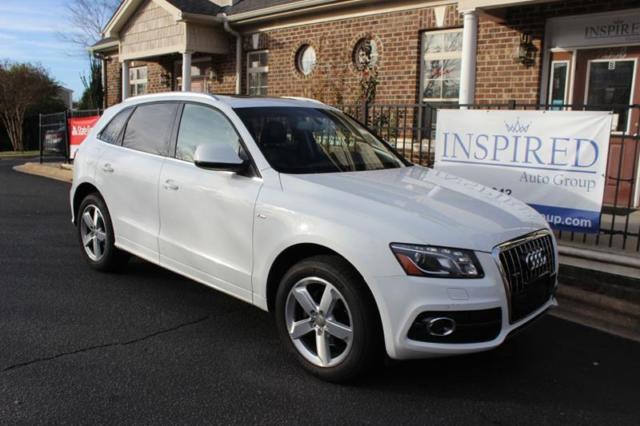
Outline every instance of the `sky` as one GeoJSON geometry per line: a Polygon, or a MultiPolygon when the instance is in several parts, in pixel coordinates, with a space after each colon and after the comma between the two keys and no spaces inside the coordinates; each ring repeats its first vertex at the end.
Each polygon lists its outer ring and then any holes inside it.
{"type": "Polygon", "coordinates": [[[66,24],[66,11],[64,7],[65,0],[0,0],[0,60],[8,59],[12,61],[40,63],[59,84],[74,90],[74,99],[79,99],[84,89],[80,76],[88,72],[88,53],[63,40],[63,35],[75,30],[66,24]]]}

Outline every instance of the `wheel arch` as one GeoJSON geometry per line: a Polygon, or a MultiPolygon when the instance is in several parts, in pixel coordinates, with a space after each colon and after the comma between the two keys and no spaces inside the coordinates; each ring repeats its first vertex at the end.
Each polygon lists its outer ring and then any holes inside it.
{"type": "Polygon", "coordinates": [[[370,286],[363,275],[347,257],[328,247],[317,243],[298,243],[288,247],[279,253],[271,265],[267,278],[266,292],[267,300],[267,308],[269,312],[273,312],[275,305],[275,300],[278,287],[282,278],[291,266],[305,259],[319,255],[331,255],[339,257],[348,264],[362,281],[370,299],[375,307],[380,327],[381,333],[383,330],[380,308],[370,286]]]}
{"type": "Polygon", "coordinates": [[[78,211],[83,199],[90,194],[95,193],[102,197],[102,196],[96,186],[89,182],[83,182],[75,189],[73,197],[73,223],[77,225],[78,215],[78,211]]]}

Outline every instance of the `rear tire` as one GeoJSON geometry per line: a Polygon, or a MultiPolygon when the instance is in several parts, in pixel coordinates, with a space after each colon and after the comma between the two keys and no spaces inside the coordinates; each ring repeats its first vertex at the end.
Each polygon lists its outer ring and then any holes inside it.
{"type": "Polygon", "coordinates": [[[129,254],[116,248],[114,242],[114,232],[109,212],[103,199],[96,193],[85,196],[78,209],[77,226],[78,237],[84,257],[91,267],[97,270],[105,272],[113,271],[121,269],[127,262],[129,258],[129,254]]]}
{"type": "Polygon", "coordinates": [[[292,266],[282,279],[276,295],[275,314],[277,329],[282,340],[306,370],[324,380],[334,382],[344,382],[352,380],[360,376],[382,360],[382,334],[379,317],[373,298],[362,279],[349,263],[338,256],[322,255],[306,259],[292,266]]]}

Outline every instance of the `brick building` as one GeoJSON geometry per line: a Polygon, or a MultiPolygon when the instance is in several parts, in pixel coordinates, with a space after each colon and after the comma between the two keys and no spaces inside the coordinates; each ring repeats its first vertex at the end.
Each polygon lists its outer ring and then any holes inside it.
{"type": "MultiPolygon", "coordinates": [[[[92,52],[103,59],[106,101],[109,106],[136,94],[178,90],[230,93],[308,96],[332,103],[352,103],[367,97],[375,85],[377,103],[460,102],[504,103],[510,100],[525,103],[621,104],[640,103],[637,62],[640,52],[640,5],[637,0],[431,0],[124,0],[104,30],[105,38],[92,47],[92,52]]],[[[639,119],[620,112],[617,117],[618,131],[630,126],[639,119]]]]}

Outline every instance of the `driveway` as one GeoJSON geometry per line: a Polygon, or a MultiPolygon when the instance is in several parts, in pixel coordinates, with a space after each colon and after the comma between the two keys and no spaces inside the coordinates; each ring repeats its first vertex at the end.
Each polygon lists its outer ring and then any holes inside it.
{"type": "Polygon", "coordinates": [[[97,423],[354,424],[556,424],[579,423],[638,424],[640,413],[640,344],[549,316],[493,352],[455,358],[395,363],[383,368],[354,385],[341,386],[324,383],[304,373],[279,343],[270,314],[137,259],[123,273],[112,275],[92,271],[81,258],[73,227],[69,224],[68,184],[13,172],[14,160],[0,160],[0,423],[97,423]]]}

